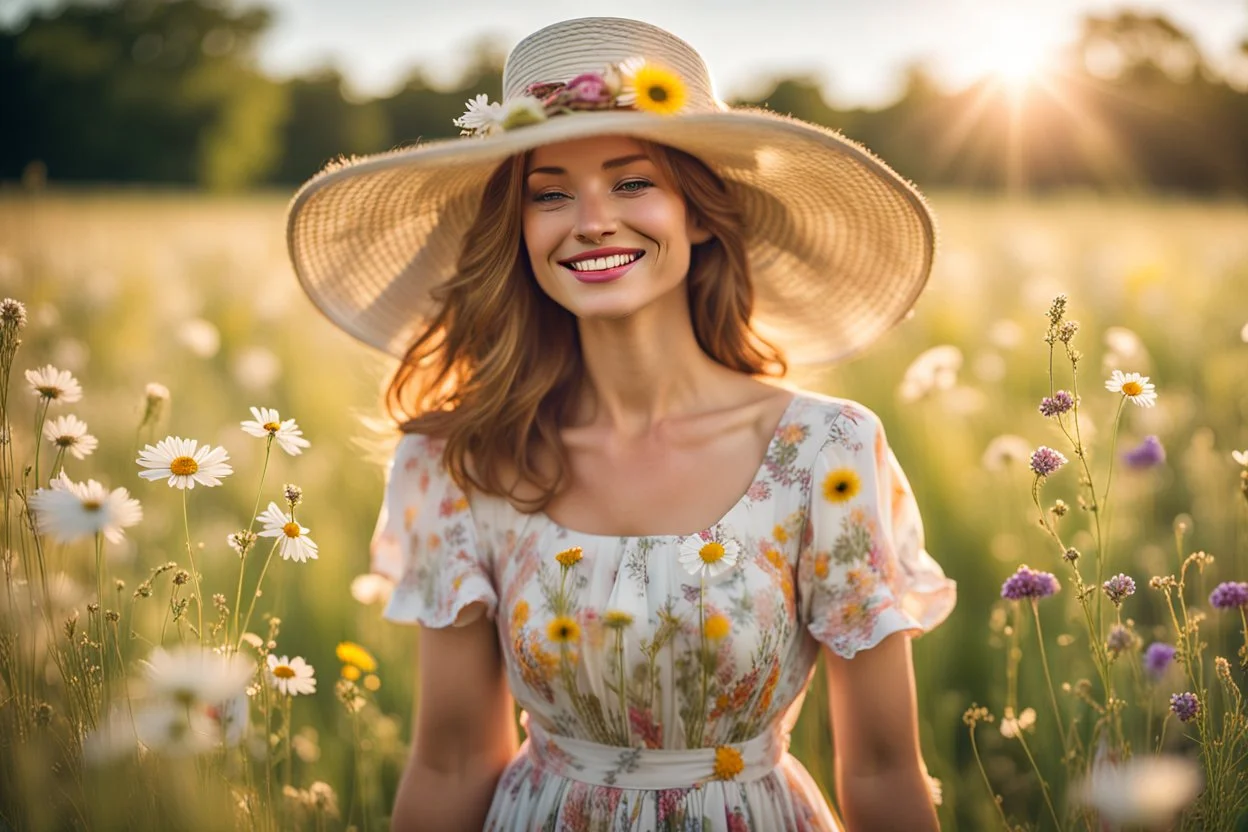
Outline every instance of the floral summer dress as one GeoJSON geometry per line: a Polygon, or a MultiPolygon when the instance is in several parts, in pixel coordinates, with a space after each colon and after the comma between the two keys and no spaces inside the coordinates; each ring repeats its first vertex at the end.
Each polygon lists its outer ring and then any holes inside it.
{"type": "Polygon", "coordinates": [[[693,534],[622,537],[589,534],[562,527],[541,513],[523,514],[499,496],[463,494],[441,466],[441,442],[407,434],[397,447],[372,548],[373,569],[397,581],[385,618],[435,628],[450,626],[465,606],[482,601],[497,627],[512,694],[523,709],[527,738],[497,786],[486,824],[488,830],[836,830],[838,825],[816,785],[800,763],[785,751],[821,644],[847,659],[896,631],[924,632],[942,621],[955,604],[955,585],[925,550],[917,505],[875,414],[855,402],[799,392],[787,407],[750,488],[717,524],[693,534]]]}

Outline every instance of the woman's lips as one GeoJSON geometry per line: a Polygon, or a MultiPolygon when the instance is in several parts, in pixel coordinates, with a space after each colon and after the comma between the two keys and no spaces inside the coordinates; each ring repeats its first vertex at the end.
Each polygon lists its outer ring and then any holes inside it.
{"type": "Polygon", "coordinates": [[[644,252],[635,259],[620,266],[608,269],[592,271],[579,271],[566,264],[562,264],[577,280],[583,283],[601,283],[613,281],[621,277],[644,258],[644,252]]]}

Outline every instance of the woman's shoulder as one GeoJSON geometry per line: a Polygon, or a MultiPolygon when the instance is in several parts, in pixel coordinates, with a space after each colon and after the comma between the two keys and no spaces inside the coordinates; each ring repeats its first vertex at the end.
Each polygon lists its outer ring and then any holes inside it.
{"type": "Polygon", "coordinates": [[[873,434],[882,431],[882,423],[879,416],[871,408],[857,400],[799,388],[795,390],[794,401],[786,420],[791,419],[805,425],[809,430],[810,437],[820,445],[851,435],[873,434]]]}

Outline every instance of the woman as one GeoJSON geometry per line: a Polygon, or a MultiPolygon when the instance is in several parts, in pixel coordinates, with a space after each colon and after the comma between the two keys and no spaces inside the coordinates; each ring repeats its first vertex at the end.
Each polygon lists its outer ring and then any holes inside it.
{"type": "Polygon", "coordinates": [[[857,403],[777,386],[788,360],[831,361],[863,348],[908,311],[931,269],[932,224],[922,199],[882,163],[830,131],[771,114],[729,110],[714,99],[707,70],[693,48],[660,29],[630,20],[595,18],[558,23],[524,39],[507,59],[502,105],[477,97],[458,124],[472,137],[336,164],[305,185],[292,203],[289,240],[296,271],[313,300],[345,331],[402,359],[387,399],[402,426],[372,549],[374,569],[398,582],[385,616],[422,625],[413,750],[394,805],[394,829],[934,829],[937,824],[919,751],[909,637],[937,625],[954,605],[954,586],[925,551],[916,504],[875,415],[857,403]],[[788,735],[821,650],[826,658],[842,820],[837,820],[804,768],[786,752],[788,735]],[[527,739],[519,747],[512,702],[522,705],[527,739]]]}

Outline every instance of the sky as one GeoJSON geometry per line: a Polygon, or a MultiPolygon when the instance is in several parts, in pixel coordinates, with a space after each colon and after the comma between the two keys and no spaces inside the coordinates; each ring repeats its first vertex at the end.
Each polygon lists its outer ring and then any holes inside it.
{"type": "MultiPolygon", "coordinates": [[[[1248,0],[1138,0],[1129,4],[1108,0],[735,0],[634,0],[628,3],[593,0],[345,0],[263,0],[276,14],[276,23],[260,44],[260,65],[280,78],[328,64],[339,66],[358,96],[385,95],[417,64],[435,81],[450,82],[462,70],[469,45],[486,36],[507,49],[528,33],[561,19],[593,15],[629,16],[660,25],[694,45],[711,69],[720,97],[765,93],[768,80],[778,73],[804,73],[820,81],[834,106],[880,106],[898,94],[906,66],[922,61],[945,86],[956,89],[1022,56],[1045,53],[1074,38],[1082,15],[1110,13],[1121,8],[1161,13],[1191,34],[1214,65],[1248,37],[1248,0]]],[[[11,24],[35,8],[59,5],[57,0],[0,0],[0,25],[11,24]]]]}

